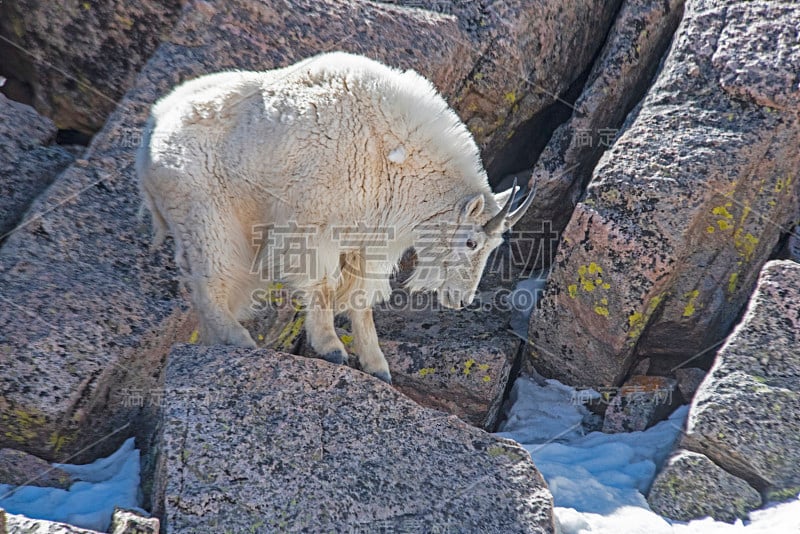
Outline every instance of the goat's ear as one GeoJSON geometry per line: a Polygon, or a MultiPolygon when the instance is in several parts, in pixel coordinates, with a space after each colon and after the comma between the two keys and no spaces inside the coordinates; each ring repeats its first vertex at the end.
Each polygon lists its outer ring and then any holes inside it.
{"type": "Polygon", "coordinates": [[[463,217],[477,217],[483,212],[485,204],[485,200],[483,194],[478,194],[467,198],[462,212],[463,217]]]}

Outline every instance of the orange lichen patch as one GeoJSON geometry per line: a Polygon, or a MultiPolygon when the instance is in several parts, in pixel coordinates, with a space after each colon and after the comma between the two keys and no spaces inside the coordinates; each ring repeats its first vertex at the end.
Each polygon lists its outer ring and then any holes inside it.
{"type": "Polygon", "coordinates": [[[634,376],[624,385],[620,388],[619,395],[623,395],[644,392],[653,392],[663,390],[665,387],[665,382],[663,377],[657,376],[634,376]]]}

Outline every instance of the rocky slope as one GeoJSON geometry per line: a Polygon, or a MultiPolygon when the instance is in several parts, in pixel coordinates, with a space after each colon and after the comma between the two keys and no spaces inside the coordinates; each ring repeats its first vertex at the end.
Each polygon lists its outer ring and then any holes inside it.
{"type": "MultiPolygon", "coordinates": [[[[764,263],[775,255],[797,259],[797,238],[786,235],[800,221],[800,44],[797,40],[800,8],[786,1],[682,0],[582,0],[527,2],[269,0],[122,2],[107,0],[83,5],[9,0],[0,8],[0,52],[15,75],[4,89],[37,109],[0,97],[0,235],[0,299],[0,445],[52,460],[85,461],[109,453],[132,434],[145,452],[145,492],[173,532],[189,531],[210,518],[220,524],[272,529],[292,521],[309,527],[360,528],[367,522],[393,528],[452,524],[526,532],[552,532],[552,502],[541,477],[523,449],[485,434],[494,426],[521,351],[536,370],[577,386],[620,388],[605,420],[608,432],[652,425],[681,394],[694,398],[687,435],[650,493],[652,507],[675,519],[710,514],[729,521],[766,501],[791,497],[797,488],[797,334],[796,263],[764,263]],[[477,312],[376,310],[376,323],[397,382],[394,390],[350,369],[267,350],[252,353],[174,344],[195,339],[195,321],[171,260],[172,244],[150,252],[148,222],[141,219],[132,161],[150,105],[182,81],[220,69],[272,69],[332,48],[361,53],[397,67],[416,69],[433,81],[475,135],[494,184],[509,172],[525,182],[532,173],[540,191],[537,203],[484,276],[477,312]],[[553,265],[543,300],[532,316],[525,350],[507,327],[511,310],[498,297],[532,269],[553,265]],[[95,136],[84,154],[54,144],[59,128],[95,136]],[[743,322],[726,341],[762,272],[743,322]],[[696,386],[721,345],[711,374],[696,386]]],[[[281,332],[299,324],[290,309],[283,325],[251,324],[259,332],[281,332]]],[[[302,350],[302,336],[288,336],[285,350],[302,350]]]]}

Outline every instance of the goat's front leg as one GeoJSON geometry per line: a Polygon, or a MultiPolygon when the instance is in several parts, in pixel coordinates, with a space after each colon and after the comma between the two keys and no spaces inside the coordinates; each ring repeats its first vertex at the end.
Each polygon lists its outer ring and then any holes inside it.
{"type": "Polygon", "coordinates": [[[353,331],[353,351],[358,355],[360,364],[363,371],[391,384],[391,377],[387,361],[379,345],[376,330],[373,319],[373,313],[371,308],[364,309],[352,309],[348,311],[353,331]]]}
{"type": "Polygon", "coordinates": [[[341,364],[347,362],[347,352],[343,344],[336,334],[334,326],[334,291],[328,285],[323,283],[312,290],[307,297],[305,327],[311,346],[320,357],[332,363],[341,364]]]}

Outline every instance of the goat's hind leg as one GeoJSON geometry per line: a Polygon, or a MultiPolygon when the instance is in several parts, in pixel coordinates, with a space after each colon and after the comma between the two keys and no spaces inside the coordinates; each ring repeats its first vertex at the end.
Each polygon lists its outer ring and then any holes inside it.
{"type": "Polygon", "coordinates": [[[249,333],[238,321],[235,316],[230,310],[228,304],[228,296],[223,280],[205,280],[192,282],[193,299],[200,321],[200,332],[202,341],[206,344],[221,344],[249,348],[256,348],[256,344],[249,333]]]}
{"type": "Polygon", "coordinates": [[[247,281],[249,244],[244,236],[228,234],[224,243],[219,242],[219,237],[212,232],[214,228],[230,228],[235,227],[228,221],[214,213],[215,217],[208,216],[208,220],[202,220],[191,226],[192,231],[184,236],[178,253],[183,255],[189,272],[187,281],[192,293],[192,299],[199,317],[201,341],[206,344],[221,344],[240,347],[255,348],[256,344],[249,333],[240,323],[237,318],[241,311],[236,309],[244,304],[241,297],[243,283],[247,281]]]}

